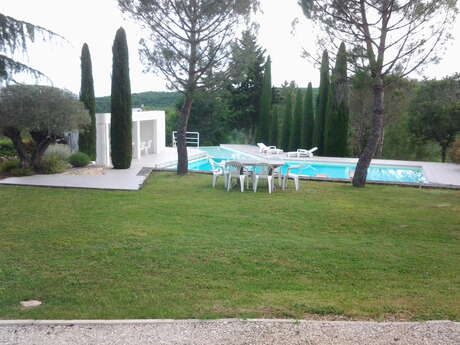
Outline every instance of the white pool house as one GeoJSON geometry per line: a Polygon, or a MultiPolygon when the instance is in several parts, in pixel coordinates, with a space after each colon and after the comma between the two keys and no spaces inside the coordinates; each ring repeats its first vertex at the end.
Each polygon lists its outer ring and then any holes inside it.
{"type": "MultiPolygon", "coordinates": [[[[157,154],[163,151],[166,145],[165,128],[165,111],[141,111],[133,110],[132,117],[132,137],[133,159],[139,159],[143,156],[157,154]]],[[[96,164],[107,167],[112,166],[110,151],[110,133],[111,113],[100,113],[96,115],[96,142],[97,146],[96,157],[96,164]]]]}

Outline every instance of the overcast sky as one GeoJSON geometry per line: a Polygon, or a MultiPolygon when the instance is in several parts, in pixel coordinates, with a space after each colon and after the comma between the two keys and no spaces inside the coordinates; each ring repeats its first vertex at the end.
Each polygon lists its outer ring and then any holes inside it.
{"type": "MultiPolygon", "coordinates": [[[[28,0],[0,0],[0,12],[7,15],[43,26],[64,36],[70,42],[57,44],[37,45],[29,51],[28,63],[42,71],[50,77],[55,86],[64,87],[78,94],[80,86],[80,52],[83,42],[88,43],[92,57],[96,96],[110,95],[111,51],[114,35],[119,26],[123,26],[127,32],[130,55],[131,83],[133,92],[166,90],[163,79],[150,73],[143,73],[143,68],[138,56],[138,42],[140,38],[138,27],[134,23],[125,20],[118,9],[116,0],[42,0],[38,1],[28,0]]],[[[308,61],[300,57],[303,47],[313,49],[312,25],[304,18],[296,0],[262,0],[262,12],[256,18],[260,25],[259,36],[259,44],[265,48],[272,58],[272,76],[274,85],[279,86],[284,81],[295,80],[298,85],[306,86],[310,80],[317,87],[320,72],[308,61]],[[301,21],[293,37],[291,23],[297,16],[301,21]]],[[[460,56],[460,25],[458,20],[452,35],[459,38],[449,44],[446,55],[440,64],[427,68],[423,75],[430,77],[440,77],[460,71],[458,60],[460,56]]]]}

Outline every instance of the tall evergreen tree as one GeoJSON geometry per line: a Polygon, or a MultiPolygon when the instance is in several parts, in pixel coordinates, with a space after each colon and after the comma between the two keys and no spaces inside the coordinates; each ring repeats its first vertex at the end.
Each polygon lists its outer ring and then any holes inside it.
{"type": "Polygon", "coordinates": [[[302,145],[305,149],[309,149],[313,147],[314,120],[313,96],[313,90],[311,82],[308,85],[307,92],[304,99],[304,113],[302,125],[302,145]]]}
{"type": "Polygon", "coordinates": [[[318,147],[318,154],[323,155],[325,151],[324,146],[324,132],[328,109],[328,103],[330,83],[329,68],[329,59],[327,50],[324,50],[322,58],[319,94],[318,97],[318,106],[316,110],[315,127],[313,139],[314,145],[318,147]]]}
{"type": "Polygon", "coordinates": [[[337,54],[336,65],[332,75],[331,84],[331,90],[329,102],[329,109],[328,116],[326,119],[324,153],[329,156],[344,157],[347,155],[348,123],[349,115],[348,86],[347,75],[347,55],[345,45],[346,44],[342,43],[337,54]]]}
{"type": "Polygon", "coordinates": [[[80,101],[84,103],[86,108],[89,112],[91,119],[91,123],[80,132],[79,139],[79,150],[87,154],[91,159],[95,160],[96,156],[96,131],[95,110],[96,104],[95,100],[94,85],[92,71],[92,65],[90,53],[88,45],[84,42],[81,55],[81,78],[80,101]]]}
{"type": "Polygon", "coordinates": [[[131,93],[129,70],[129,60],[126,34],[123,28],[118,28],[112,49],[113,51],[112,89],[111,92],[111,147],[113,167],[117,169],[126,169],[130,167],[132,156],[132,116],[131,93]]]}
{"type": "Polygon", "coordinates": [[[285,109],[283,121],[282,132],[281,136],[280,143],[281,148],[285,150],[289,150],[291,125],[293,109],[292,110],[293,101],[293,97],[291,89],[288,90],[288,94],[286,97],[285,109]]]}
{"type": "Polygon", "coordinates": [[[278,116],[279,111],[279,107],[277,106],[273,106],[272,109],[271,119],[272,121],[270,127],[270,141],[269,139],[270,145],[280,146],[279,145],[279,114],[278,116]]]}
{"type": "Polygon", "coordinates": [[[232,46],[232,57],[230,63],[230,77],[227,81],[229,90],[231,90],[231,104],[233,112],[232,121],[232,126],[236,129],[243,129],[247,131],[247,138],[248,142],[255,142],[256,138],[256,129],[258,125],[258,117],[260,113],[260,105],[264,71],[265,64],[266,60],[265,55],[265,50],[257,44],[257,35],[249,29],[242,33],[242,37],[235,42],[232,46]]]}
{"type": "Polygon", "coordinates": [[[291,125],[291,130],[289,144],[289,150],[295,150],[301,147],[301,136],[303,108],[303,96],[302,91],[298,87],[296,95],[296,100],[293,118],[291,125]]]}
{"type": "Polygon", "coordinates": [[[272,94],[271,69],[271,60],[270,56],[269,56],[265,65],[264,72],[263,82],[261,94],[260,104],[259,123],[257,130],[257,134],[256,141],[261,142],[268,143],[270,134],[270,129],[271,121],[270,114],[271,116],[272,94]]]}

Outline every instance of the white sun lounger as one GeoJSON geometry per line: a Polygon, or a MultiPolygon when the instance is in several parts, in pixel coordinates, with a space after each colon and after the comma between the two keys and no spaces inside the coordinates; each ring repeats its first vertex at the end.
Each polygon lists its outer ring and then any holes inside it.
{"type": "Polygon", "coordinates": [[[319,148],[315,147],[309,150],[303,149],[298,149],[297,151],[289,152],[287,154],[288,157],[294,157],[298,158],[305,157],[310,158],[314,156],[313,153],[319,148]]]}
{"type": "Polygon", "coordinates": [[[257,145],[259,148],[259,152],[262,153],[269,154],[267,153],[274,154],[279,154],[283,152],[284,151],[275,147],[277,146],[267,146],[263,143],[257,143],[257,145]]]}

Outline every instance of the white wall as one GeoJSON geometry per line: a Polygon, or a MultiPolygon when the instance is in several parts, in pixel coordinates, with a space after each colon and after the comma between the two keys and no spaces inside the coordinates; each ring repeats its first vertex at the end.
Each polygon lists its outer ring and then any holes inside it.
{"type": "MultiPolygon", "coordinates": [[[[141,142],[147,142],[148,140],[152,140],[152,147],[149,151],[149,154],[157,154],[163,151],[166,147],[165,118],[165,111],[147,111],[145,112],[132,112],[133,124],[133,138],[134,146],[133,158],[136,158],[136,148],[139,147],[141,142]],[[140,126],[139,130],[140,134],[140,138],[136,137],[138,123],[140,126]]],[[[106,113],[104,114],[96,114],[96,132],[97,156],[96,161],[98,165],[111,166],[110,149],[110,126],[111,114],[106,113]]]]}

